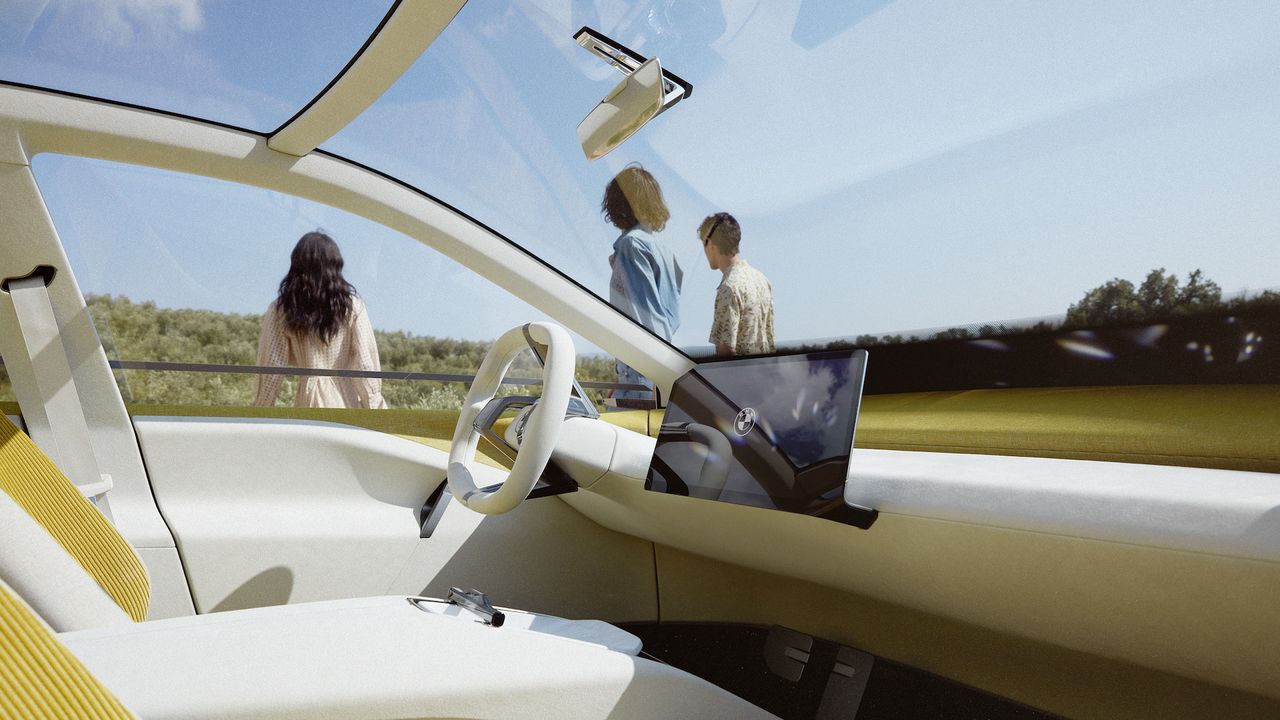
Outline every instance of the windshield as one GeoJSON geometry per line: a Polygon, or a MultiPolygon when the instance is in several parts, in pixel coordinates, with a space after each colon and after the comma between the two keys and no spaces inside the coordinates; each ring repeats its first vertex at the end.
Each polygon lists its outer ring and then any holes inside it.
{"type": "Polygon", "coordinates": [[[324,146],[422,188],[496,229],[608,300],[615,273],[609,261],[620,233],[600,212],[606,184],[629,163],[640,162],[659,183],[671,218],[654,236],[683,273],[671,340],[696,354],[713,352],[710,337],[722,270],[711,268],[698,228],[706,216],[727,211],[741,224],[740,255],[771,284],[779,345],[833,338],[927,337],[950,329],[1063,323],[1069,311],[1111,280],[1124,281],[1132,297],[1154,271],[1190,302],[1217,286],[1220,302],[1280,286],[1280,145],[1273,140],[1280,115],[1280,6],[1273,3],[1179,3],[1179,11],[1108,2],[985,6],[908,2],[665,2],[469,3],[410,71],[371,108],[324,146]],[[672,70],[694,86],[692,96],[663,113],[607,157],[586,162],[573,128],[623,76],[573,42],[573,34],[586,25],[672,70]]]}
{"type": "MultiPolygon", "coordinates": [[[[321,147],[421,189],[494,229],[691,355],[759,353],[842,340],[866,346],[934,339],[987,337],[1030,329],[1064,330],[1164,322],[1168,316],[1280,306],[1280,142],[1280,4],[1269,2],[1166,3],[1050,2],[1007,6],[916,2],[592,0],[552,3],[471,1],[391,89],[321,147]],[[573,39],[586,26],[690,82],[694,90],[600,160],[587,161],[574,128],[624,77],[573,39]],[[610,182],[637,163],[661,193],[661,216],[602,212],[610,182]]],[[[332,4],[321,14],[308,3],[250,3],[195,0],[80,2],[10,2],[0,9],[0,73],[4,80],[91,95],[270,133],[305,107],[359,51],[387,15],[387,0],[332,4]]]]}

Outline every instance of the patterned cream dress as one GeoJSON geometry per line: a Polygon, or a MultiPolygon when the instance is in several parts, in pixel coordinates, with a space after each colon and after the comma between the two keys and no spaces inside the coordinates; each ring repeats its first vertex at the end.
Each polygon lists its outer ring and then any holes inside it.
{"type": "Polygon", "coordinates": [[[717,290],[712,328],[709,339],[710,343],[726,345],[735,355],[749,355],[771,353],[775,351],[773,298],[771,284],[764,274],[749,265],[744,258],[739,257],[724,276],[717,290]]]}
{"type": "MultiPolygon", "coordinates": [[[[363,300],[353,296],[352,310],[347,320],[327,343],[312,335],[300,337],[289,331],[275,301],[270,305],[263,317],[257,357],[258,366],[294,367],[380,371],[380,359],[372,327],[363,300]]],[[[361,378],[302,376],[299,380],[294,406],[299,407],[359,408],[379,409],[388,407],[381,393],[381,379],[361,378]]],[[[274,406],[283,379],[283,375],[258,375],[254,404],[258,406],[274,406]]]]}

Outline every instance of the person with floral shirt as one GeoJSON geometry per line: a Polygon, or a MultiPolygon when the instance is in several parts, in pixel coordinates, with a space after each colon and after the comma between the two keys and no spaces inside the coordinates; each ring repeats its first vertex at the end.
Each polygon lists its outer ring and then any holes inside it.
{"type": "Polygon", "coordinates": [[[773,294],[771,284],[763,273],[749,265],[739,252],[741,233],[740,225],[732,215],[723,212],[707,217],[698,230],[710,268],[722,271],[722,280],[717,290],[712,327],[709,341],[715,345],[717,355],[751,355],[771,353],[775,351],[773,294]]]}

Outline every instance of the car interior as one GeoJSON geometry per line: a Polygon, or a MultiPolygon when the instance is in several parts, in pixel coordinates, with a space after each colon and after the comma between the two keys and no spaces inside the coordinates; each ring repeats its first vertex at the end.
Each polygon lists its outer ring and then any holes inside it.
{"type": "MultiPolygon", "coordinates": [[[[1172,124],[1201,118],[1160,112],[1174,88],[1195,100],[1228,90],[1250,114],[1221,110],[1265,138],[1280,115],[1275,8],[1244,3],[1152,21],[1174,56],[1201,30],[1217,42],[1198,66],[1132,86],[1117,67],[1160,63],[1103,4],[1082,10],[1082,30],[1047,9],[1007,8],[991,23],[931,25],[929,3],[768,3],[579,1],[557,4],[395,0],[297,18],[350,35],[293,102],[241,88],[231,98],[280,117],[232,111],[224,76],[196,83],[142,51],[115,81],[110,67],[64,68],[64,55],[116,52],[122,37],[222,31],[234,58],[289,30],[252,14],[224,28],[209,3],[158,3],[155,30],[130,3],[0,12],[0,150],[0,558],[0,716],[19,718],[1272,718],[1280,715],[1280,457],[1279,304],[1228,305],[1200,314],[898,338],[864,336],[845,285],[787,299],[785,247],[770,266],[778,310],[839,318],[837,327],[781,338],[776,354],[730,358],[659,335],[611,303],[598,185],[638,158],[663,178],[669,197],[700,195],[716,126],[744,106],[762,108],[734,138],[789,136],[795,175],[766,147],[753,167],[802,195],[780,211],[744,189],[741,204],[786,225],[835,192],[811,177],[828,149],[803,136],[828,110],[793,104],[791,65],[861,78],[866,38],[973,32],[978,58],[1027,16],[1130,49],[1096,57],[1116,82],[1077,93],[1047,60],[1045,98],[1090,98],[1018,129],[992,127],[948,160],[986,178],[978,153],[1011,154],[1046,136],[1055,150],[1101,146],[1063,127],[1086,113],[1121,113],[1099,98],[1112,91],[1172,124]],[[373,318],[421,317],[475,328],[476,365],[411,366],[381,334],[384,388],[433,387],[383,410],[192,400],[210,387],[245,388],[260,374],[249,343],[220,360],[164,348],[212,347],[233,326],[253,337],[296,232],[332,222],[373,318]],[[102,27],[132,32],[42,56],[37,44],[95,11],[102,27]],[[648,379],[644,408],[612,402],[615,361],[648,379]],[[171,72],[182,87],[150,96],[128,94],[171,72]],[[181,339],[177,311],[200,309],[202,326],[181,339]],[[220,243],[182,245],[182,233],[200,225],[220,243]],[[437,134],[437,116],[464,135],[437,134]]],[[[686,261],[686,325],[709,318],[716,279],[686,261]]],[[[898,167],[873,180],[842,178],[874,210],[911,172],[898,167]]],[[[1273,239],[1280,224],[1273,196],[1245,214],[1273,239]]],[[[854,292],[872,270],[852,261],[833,269],[854,292]]],[[[930,296],[910,270],[895,304],[930,296]]],[[[927,193],[909,191],[911,218],[935,211],[927,193]]],[[[925,188],[959,171],[934,157],[925,188]]],[[[1279,154],[1242,146],[1224,162],[1279,154]]],[[[703,262],[690,227],[679,252],[703,262]]],[[[926,100],[882,111],[895,118],[930,106],[926,100]]],[[[921,71],[910,42],[894,62],[921,71]]],[[[263,47],[309,64],[312,51],[263,47]]],[[[795,254],[818,277],[824,256],[795,254]]],[[[886,120],[885,147],[907,131],[886,120]]],[[[1077,162],[1035,147],[1057,168],[1077,162]]],[[[1038,194],[1072,196],[1046,179],[1038,194]]],[[[1196,124],[1193,135],[1232,135],[1196,124]]],[[[932,249],[910,250],[924,268],[932,249]]]]}

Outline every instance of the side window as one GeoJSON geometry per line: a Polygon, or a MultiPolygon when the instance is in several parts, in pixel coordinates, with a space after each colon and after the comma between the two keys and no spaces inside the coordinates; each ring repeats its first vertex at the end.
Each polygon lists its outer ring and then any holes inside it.
{"type": "MultiPolygon", "coordinates": [[[[456,410],[491,341],[507,329],[545,316],[473,272],[420,243],[376,223],[330,207],[266,190],[194,176],[94,160],[43,155],[34,162],[35,173],[125,400],[130,405],[247,405],[260,404],[321,406],[456,410]],[[356,370],[360,377],[324,377],[254,373],[254,365],[356,370]],[[335,291],[339,261],[341,277],[356,290],[349,310],[327,311],[325,303],[348,294],[335,291]],[[280,304],[282,281],[294,268],[287,291],[294,314],[267,310],[280,304]],[[329,341],[315,339],[329,331],[329,341]]],[[[579,355],[578,376],[602,410],[619,379],[613,359],[575,335],[579,355]]],[[[535,378],[540,372],[529,354],[509,371],[509,378],[535,378]]],[[[536,387],[512,385],[505,391],[536,394],[536,387]]]]}

